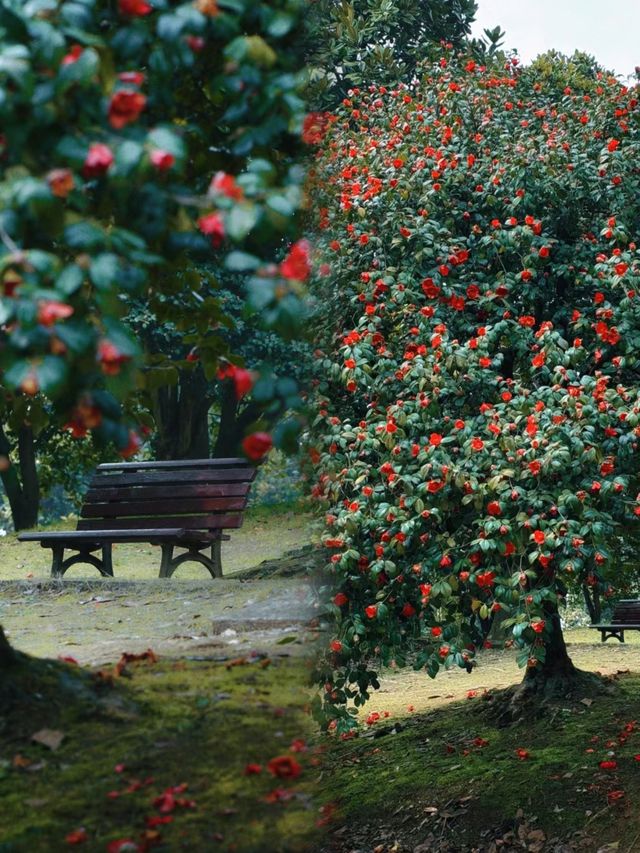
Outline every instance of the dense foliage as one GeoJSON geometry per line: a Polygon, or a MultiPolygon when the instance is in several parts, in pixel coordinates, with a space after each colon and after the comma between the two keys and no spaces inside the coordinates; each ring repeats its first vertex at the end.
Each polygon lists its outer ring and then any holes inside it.
{"type": "Polygon", "coordinates": [[[309,7],[308,29],[309,59],[312,85],[311,98],[317,107],[328,106],[331,110],[350,87],[372,82],[383,84],[401,79],[410,80],[432,46],[446,40],[459,48],[469,35],[477,8],[477,0],[313,0],[309,7]]]}
{"type": "Polygon", "coordinates": [[[319,471],[315,494],[327,506],[325,544],[331,551],[335,632],[320,670],[326,713],[352,724],[348,701],[361,705],[376,684],[376,663],[412,664],[434,676],[442,666],[471,667],[496,612],[500,612],[527,677],[544,681],[559,667],[571,675],[557,612],[568,588],[585,585],[609,595],[618,582],[617,542],[637,533],[640,516],[638,444],[640,433],[640,256],[634,239],[640,225],[640,128],[637,87],[629,89],[585,58],[544,57],[523,70],[513,61],[489,68],[445,50],[419,88],[374,86],[351,91],[334,116],[325,118],[315,174],[323,248],[317,279],[319,339],[318,406],[313,453],[319,471]]]}
{"type": "MultiPolygon", "coordinates": [[[[132,389],[163,383],[152,362],[141,374],[141,346],[123,320],[132,299],[143,300],[160,324],[169,318],[179,326],[183,314],[207,378],[214,378],[223,366],[229,382],[244,369],[218,331],[233,324],[215,293],[215,278],[203,295],[198,263],[211,259],[251,278],[245,302],[268,326],[294,334],[302,314],[302,288],[308,272],[305,244],[297,245],[285,259],[285,243],[294,239],[303,172],[294,162],[303,116],[301,57],[298,49],[301,1],[198,0],[179,4],[160,0],[65,0],[5,0],[0,7],[0,246],[0,366],[2,370],[0,449],[3,481],[17,518],[27,485],[15,472],[20,435],[26,447],[49,422],[68,423],[76,436],[92,430],[99,440],[112,443],[127,457],[141,444],[137,424],[145,418],[137,404],[120,408],[132,389]]],[[[273,385],[265,404],[286,408],[296,394],[273,385]]],[[[258,459],[272,443],[269,434],[245,441],[245,452],[258,459]]],[[[32,493],[37,486],[32,449],[20,462],[32,493]]],[[[250,390],[255,378],[245,371],[239,374],[243,394],[250,390]]]]}

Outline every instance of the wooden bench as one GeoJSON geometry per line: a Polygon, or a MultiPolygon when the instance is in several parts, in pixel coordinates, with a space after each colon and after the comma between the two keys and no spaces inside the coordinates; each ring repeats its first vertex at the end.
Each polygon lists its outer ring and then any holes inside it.
{"type": "Polygon", "coordinates": [[[39,541],[43,547],[52,549],[52,576],[61,577],[73,564],[90,563],[104,576],[113,576],[112,544],[127,542],[142,542],[160,546],[162,553],[159,577],[170,577],[179,565],[190,560],[203,564],[213,577],[222,577],[221,542],[229,538],[222,531],[241,527],[255,468],[239,457],[185,461],[102,464],[98,468],[91,480],[76,531],[36,532],[19,534],[19,541],[39,541]],[[76,552],[65,558],[65,550],[76,552]],[[174,548],[183,550],[174,556],[174,548]],[[210,549],[210,556],[202,552],[210,549]]]}
{"type": "Polygon", "coordinates": [[[640,630],[640,600],[622,600],[614,606],[612,618],[610,624],[594,624],[589,627],[601,631],[601,641],[604,642],[610,637],[614,637],[622,643],[624,640],[624,634],[625,630],[640,630]]]}

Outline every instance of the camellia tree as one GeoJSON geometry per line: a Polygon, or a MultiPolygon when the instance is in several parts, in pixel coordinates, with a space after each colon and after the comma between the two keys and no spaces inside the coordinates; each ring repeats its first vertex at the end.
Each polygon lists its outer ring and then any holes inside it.
{"type": "MultiPolygon", "coordinates": [[[[215,376],[224,362],[229,380],[244,367],[217,330],[234,325],[210,287],[203,296],[199,266],[212,261],[247,278],[246,310],[258,311],[267,326],[291,334],[303,313],[303,283],[308,273],[305,243],[285,249],[295,238],[303,172],[295,163],[303,117],[303,62],[298,45],[302,3],[296,0],[257,3],[246,0],[199,0],[176,4],[161,0],[89,0],[60,2],[7,0],[0,5],[0,356],[0,473],[18,529],[37,521],[38,484],[33,441],[48,424],[66,425],[79,437],[91,431],[101,443],[112,443],[125,458],[140,446],[140,407],[126,403],[132,390],[162,380],[148,363],[142,373],[142,348],[124,319],[133,300],[143,300],[160,323],[186,315],[207,376],[215,376]]],[[[272,444],[270,434],[238,435],[251,459],[259,460],[272,444]]],[[[264,407],[285,405],[275,387],[264,407]]],[[[289,424],[286,440],[297,426],[289,424]]]]}
{"type": "Polygon", "coordinates": [[[572,666],[562,633],[560,613],[568,589],[585,585],[611,596],[619,577],[618,542],[637,533],[640,520],[640,256],[635,240],[640,222],[640,129],[637,87],[628,88],[586,57],[544,57],[522,70],[514,59],[487,68],[446,49],[416,88],[371,86],[351,91],[335,114],[318,127],[319,153],[315,173],[322,247],[316,287],[318,340],[317,413],[312,451],[319,475],[313,492],[326,506],[325,544],[332,554],[334,632],[319,670],[325,716],[347,728],[377,682],[376,665],[413,665],[434,677],[442,667],[472,668],[497,612],[526,674],[513,700],[567,694],[591,680],[572,666]]]}
{"type": "MultiPolygon", "coordinates": [[[[170,311],[172,321],[200,306],[194,332],[203,365],[211,377],[221,371],[243,397],[255,382],[228,345],[219,343],[220,330],[233,324],[213,295],[200,296],[199,264],[212,261],[246,277],[245,311],[259,312],[265,326],[291,335],[303,317],[305,280],[309,272],[306,242],[294,243],[303,172],[294,162],[304,118],[304,65],[300,49],[301,0],[195,0],[178,4],[164,0],[4,0],[0,6],[0,411],[0,473],[19,527],[35,523],[38,511],[22,512],[37,491],[31,456],[15,447],[48,424],[66,425],[77,438],[91,432],[100,443],[113,444],[126,459],[141,446],[139,413],[134,394],[153,365],[143,365],[139,343],[124,319],[134,299],[145,300],[161,323],[170,311]]],[[[237,436],[239,450],[258,463],[274,444],[290,442],[295,422],[276,435],[260,430],[237,436]]],[[[281,405],[279,387],[261,395],[261,406],[281,405]]],[[[0,641],[0,667],[15,660],[6,643],[0,641]]]]}

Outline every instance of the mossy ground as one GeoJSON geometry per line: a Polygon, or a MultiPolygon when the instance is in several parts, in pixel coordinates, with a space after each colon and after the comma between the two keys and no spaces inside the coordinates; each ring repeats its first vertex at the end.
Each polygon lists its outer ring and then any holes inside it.
{"type": "Polygon", "coordinates": [[[146,818],[161,814],[152,802],[167,788],[187,783],[189,788],[179,796],[195,801],[195,807],[177,808],[169,813],[173,821],[150,830],[161,834],[152,844],[156,851],[308,851],[317,831],[318,805],[313,794],[317,758],[313,751],[290,752],[291,741],[310,738],[310,722],[304,708],[307,698],[302,689],[307,670],[303,661],[284,658],[267,661],[256,658],[233,666],[212,661],[164,661],[130,665],[114,687],[104,686],[97,697],[83,670],[40,660],[30,672],[12,676],[24,689],[24,700],[0,717],[0,852],[8,853],[56,853],[69,847],[65,836],[83,826],[88,838],[77,849],[103,851],[111,840],[128,837],[138,842],[147,829],[146,818]],[[304,768],[298,779],[276,779],[264,767],[271,758],[282,754],[294,756],[304,768]],[[64,741],[56,752],[29,740],[42,726],[65,733],[64,741]],[[277,787],[294,793],[288,801],[269,803],[264,798],[277,787]],[[245,765],[254,762],[263,766],[262,774],[244,776],[245,765]],[[108,795],[115,790],[122,795],[113,798],[108,795]],[[77,671],[81,681],[73,683],[77,671]]]}
{"type": "Polygon", "coordinates": [[[318,850],[394,853],[436,851],[489,853],[497,850],[568,851],[608,850],[605,844],[619,842],[613,849],[631,853],[640,852],[640,759],[640,665],[639,646],[587,644],[579,632],[568,632],[571,655],[580,665],[611,674],[614,692],[560,706],[542,718],[503,728],[491,719],[483,693],[517,682],[518,671],[510,654],[492,651],[471,676],[457,671],[445,677],[446,685],[413,673],[384,673],[381,691],[367,704],[363,717],[376,710],[382,718],[353,740],[333,742],[326,757],[321,794],[334,799],[337,809],[334,827],[318,850]],[[616,760],[615,769],[600,769],[600,761],[616,760]],[[525,758],[519,758],[516,750],[526,750],[525,758]]]}

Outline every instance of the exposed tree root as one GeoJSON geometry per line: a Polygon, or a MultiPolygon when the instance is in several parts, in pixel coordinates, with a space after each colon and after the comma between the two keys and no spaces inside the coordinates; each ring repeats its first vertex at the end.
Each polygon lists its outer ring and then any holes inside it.
{"type": "Polygon", "coordinates": [[[588,700],[615,691],[615,687],[611,681],[596,674],[579,670],[572,666],[553,673],[537,672],[528,673],[520,684],[501,690],[491,692],[486,696],[488,716],[500,726],[506,726],[525,722],[545,716],[555,716],[559,709],[584,704],[583,700],[588,700]]]}

